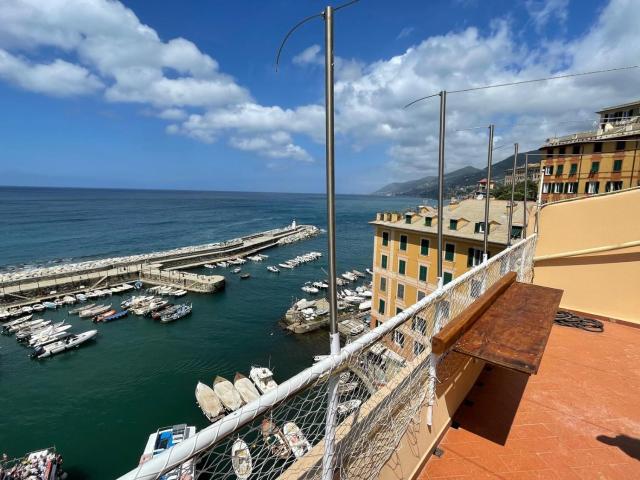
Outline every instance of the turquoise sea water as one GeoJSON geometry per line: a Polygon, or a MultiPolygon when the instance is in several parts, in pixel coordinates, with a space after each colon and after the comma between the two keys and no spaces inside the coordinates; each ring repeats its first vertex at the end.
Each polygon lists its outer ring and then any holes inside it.
{"type": "MultiPolygon", "coordinates": [[[[136,466],[148,435],[159,427],[179,423],[195,424],[199,429],[209,425],[195,403],[194,390],[198,379],[210,384],[216,374],[232,379],[236,371],[247,373],[251,364],[271,364],[277,381],[282,381],[311,364],[313,355],[328,352],[328,340],[326,331],[300,336],[288,335],[276,324],[294,299],[304,296],[300,289],[305,281],[324,278],[325,258],[275,276],[264,268],[313,249],[326,253],[326,235],[263,252],[271,257],[264,263],[248,263],[242,268],[253,276],[244,282],[225,269],[226,290],[212,295],[188,294],[183,301],[194,303],[191,317],[166,325],[135,316],[100,326],[67,314],[65,309],[44,312],[43,317],[55,320],[68,319],[75,332],[95,327],[100,331],[96,342],[45,361],[32,361],[13,337],[0,337],[0,450],[12,456],[54,444],[63,455],[72,478],[112,479],[136,466]]],[[[23,264],[42,264],[128,254],[223,240],[289,224],[293,220],[325,228],[325,199],[322,195],[208,192],[57,189],[0,187],[0,269],[23,264]]],[[[371,265],[373,240],[370,222],[377,211],[415,207],[419,199],[345,196],[337,198],[337,254],[339,271],[356,268],[362,270],[371,265]]],[[[104,300],[116,305],[129,295],[104,300]]],[[[206,269],[195,269],[200,273],[212,273],[206,269]]]]}

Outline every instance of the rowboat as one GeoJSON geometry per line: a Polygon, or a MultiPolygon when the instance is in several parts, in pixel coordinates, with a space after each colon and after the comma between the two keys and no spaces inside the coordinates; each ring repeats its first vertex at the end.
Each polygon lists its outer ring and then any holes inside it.
{"type": "Polygon", "coordinates": [[[95,323],[103,321],[104,319],[113,315],[117,312],[113,309],[105,311],[101,314],[97,315],[93,318],[93,322],[95,323]]]}
{"type": "Polygon", "coordinates": [[[245,403],[250,403],[250,402],[259,398],[260,394],[252,382],[245,376],[240,373],[236,373],[234,379],[234,386],[239,393],[245,403]]]}
{"type": "Polygon", "coordinates": [[[232,465],[237,478],[240,480],[244,480],[248,479],[252,472],[252,460],[248,445],[243,440],[239,438],[234,441],[231,449],[232,465]]]}
{"type": "Polygon", "coordinates": [[[298,426],[292,422],[286,422],[283,427],[284,436],[291,450],[296,458],[299,458],[303,456],[311,450],[311,445],[298,426]]]}
{"type": "Polygon", "coordinates": [[[242,406],[244,402],[240,394],[233,385],[232,383],[220,376],[218,376],[214,379],[213,386],[214,392],[228,411],[233,412],[242,406]]]}
{"type": "Polygon", "coordinates": [[[220,400],[215,393],[212,388],[202,382],[198,382],[195,392],[197,403],[205,416],[209,421],[214,422],[224,415],[224,408],[220,400]]]}
{"type": "Polygon", "coordinates": [[[95,304],[89,304],[87,305],[83,305],[77,308],[73,309],[68,312],[70,314],[78,314],[82,311],[84,310],[88,310],[93,308],[97,305],[95,304]]]}

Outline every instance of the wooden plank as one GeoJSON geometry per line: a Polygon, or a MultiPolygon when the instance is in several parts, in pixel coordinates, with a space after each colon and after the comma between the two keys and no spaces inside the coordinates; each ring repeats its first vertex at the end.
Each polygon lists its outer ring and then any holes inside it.
{"type": "Polygon", "coordinates": [[[454,347],[455,351],[475,357],[494,364],[529,374],[537,373],[563,292],[557,289],[515,282],[495,300],[465,334],[461,336],[454,347]]]}
{"type": "Polygon", "coordinates": [[[460,314],[453,319],[437,334],[432,339],[432,352],[436,354],[441,354],[450,349],[455,343],[473,324],[508,287],[516,281],[516,272],[509,272],[488,289],[481,295],[467,308],[460,314]]]}

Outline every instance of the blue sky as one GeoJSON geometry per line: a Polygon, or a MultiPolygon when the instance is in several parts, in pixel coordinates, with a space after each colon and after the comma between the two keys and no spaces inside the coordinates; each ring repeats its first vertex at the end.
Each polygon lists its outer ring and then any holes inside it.
{"type": "MultiPolygon", "coordinates": [[[[0,94],[1,114],[0,185],[31,185],[313,192],[324,190],[322,23],[319,19],[301,28],[286,45],[280,71],[274,71],[274,56],[283,34],[301,18],[323,9],[325,2],[268,1],[204,2],[73,0],[0,0],[0,94]]],[[[416,97],[436,91],[637,64],[639,11],[637,0],[589,1],[574,0],[398,2],[365,0],[336,14],[336,69],[337,187],[343,193],[366,193],[390,182],[435,173],[437,151],[437,102],[429,102],[408,111],[401,106],[416,97]]],[[[496,144],[520,142],[522,148],[535,148],[551,135],[591,128],[595,110],[605,105],[635,100],[638,70],[449,97],[447,169],[484,164],[486,132],[467,128],[497,123],[496,144]]]]}

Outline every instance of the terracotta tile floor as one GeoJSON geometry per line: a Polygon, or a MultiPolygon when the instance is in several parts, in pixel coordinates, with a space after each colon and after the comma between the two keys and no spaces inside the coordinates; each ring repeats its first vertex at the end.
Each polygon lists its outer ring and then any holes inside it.
{"type": "Polygon", "coordinates": [[[450,428],[439,446],[445,453],[439,458],[432,456],[419,476],[419,480],[436,479],[541,479],[545,480],[600,479],[640,479],[640,329],[605,322],[605,333],[595,334],[571,328],[554,326],[538,374],[530,377],[498,367],[486,367],[454,417],[460,428],[450,428]]]}

